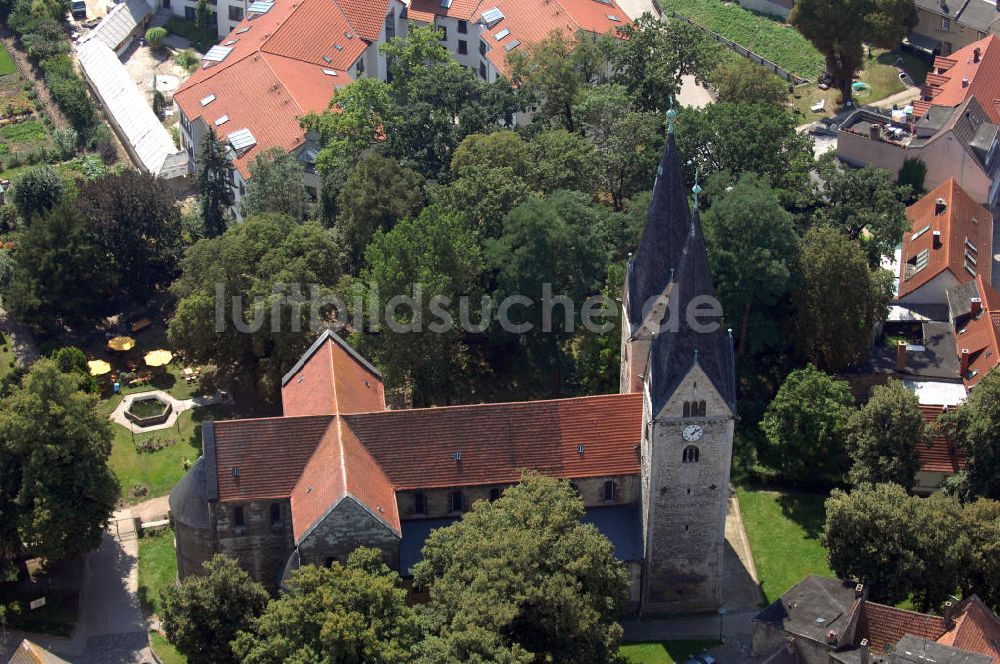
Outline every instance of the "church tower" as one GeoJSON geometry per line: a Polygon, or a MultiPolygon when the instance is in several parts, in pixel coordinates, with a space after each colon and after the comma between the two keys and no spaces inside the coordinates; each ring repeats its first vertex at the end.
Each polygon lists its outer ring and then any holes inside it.
{"type": "Polygon", "coordinates": [[[699,215],[691,214],[673,136],[671,114],[669,131],[644,232],[634,259],[630,260],[624,298],[626,320],[622,352],[622,392],[642,390],[645,396],[641,450],[641,473],[644,561],[640,609],[643,614],[708,611],[721,607],[726,518],[735,416],[735,378],[731,335],[722,328],[722,311],[715,297],[699,215]]]}

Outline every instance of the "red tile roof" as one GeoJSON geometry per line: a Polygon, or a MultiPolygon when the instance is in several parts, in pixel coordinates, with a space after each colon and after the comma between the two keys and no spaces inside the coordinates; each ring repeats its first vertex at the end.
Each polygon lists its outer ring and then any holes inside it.
{"type": "Polygon", "coordinates": [[[398,490],[517,482],[523,470],[532,469],[548,475],[565,478],[610,476],[638,473],[642,414],[642,394],[623,394],[540,401],[392,411],[344,416],[345,423],[371,453],[398,490]]]}
{"type": "Polygon", "coordinates": [[[477,9],[483,4],[484,0],[453,0],[448,7],[442,6],[441,0],[411,0],[408,11],[409,20],[431,24],[436,16],[445,16],[460,20],[472,21],[477,9]]]}
{"type": "Polygon", "coordinates": [[[977,279],[977,286],[982,304],[982,313],[977,317],[969,319],[964,328],[956,332],[956,346],[960,359],[964,349],[969,351],[969,363],[968,370],[962,377],[963,381],[968,389],[973,388],[981,378],[1000,363],[1000,293],[993,289],[981,274],[977,279]]]}
{"type": "Polygon", "coordinates": [[[479,20],[483,12],[495,7],[502,11],[504,18],[483,34],[482,38],[490,47],[486,56],[498,71],[505,74],[509,73],[506,48],[516,40],[521,43],[510,52],[541,42],[553,31],[560,31],[572,36],[580,30],[598,34],[614,33],[615,29],[632,23],[626,13],[612,0],[608,4],[594,0],[484,0],[479,6],[474,19],[479,20]],[[499,42],[495,37],[506,29],[510,32],[499,42]]]}
{"type": "Polygon", "coordinates": [[[993,657],[995,663],[1000,663],[1000,620],[982,602],[978,597],[972,596],[959,605],[954,627],[938,640],[939,643],[963,650],[969,651],[993,657]]]}
{"type": "Polygon", "coordinates": [[[214,422],[216,469],[219,500],[224,501],[287,497],[298,481],[309,459],[334,420],[332,415],[296,418],[268,418],[214,422]]]}
{"type": "Polygon", "coordinates": [[[380,376],[365,362],[338,336],[332,333],[326,334],[305,354],[300,362],[283,380],[282,394],[283,412],[286,417],[309,415],[326,415],[380,411],[385,409],[383,384],[380,376]]]}
{"type": "MultiPolygon", "coordinates": [[[[936,435],[932,440],[931,446],[918,445],[917,454],[920,461],[920,467],[922,471],[954,474],[965,468],[965,456],[956,446],[952,444],[942,435],[936,435]]],[[[944,411],[943,406],[921,405],[920,410],[925,423],[935,423],[944,411]]]]}
{"type": "Polygon", "coordinates": [[[944,617],[922,614],[872,602],[864,601],[856,633],[856,640],[867,639],[873,652],[884,652],[887,646],[894,646],[903,636],[911,635],[935,641],[945,634],[947,627],[944,617]]]}
{"type": "Polygon", "coordinates": [[[347,71],[369,46],[365,39],[374,40],[378,35],[386,13],[363,0],[280,0],[264,15],[249,14],[220,44],[233,49],[223,61],[200,69],[179,87],[173,97],[189,121],[202,118],[209,127],[214,127],[221,141],[229,132],[249,128],[257,144],[237,157],[233,163],[245,178],[249,175],[249,167],[261,151],[275,146],[289,152],[304,144],[304,133],[299,124],[300,116],[326,109],[335,88],[352,82],[347,71]],[[203,107],[199,101],[214,94],[215,100],[203,107]],[[224,115],[230,118],[217,128],[214,122],[224,115]],[[336,71],[336,77],[323,71],[336,71]],[[375,25],[374,37],[368,37],[375,25]]]}
{"type": "MultiPolygon", "coordinates": [[[[970,94],[978,98],[993,123],[1000,123],[1000,110],[996,107],[1000,97],[1000,39],[994,35],[990,35],[955,52],[949,58],[937,57],[934,63],[934,72],[927,75],[926,82],[921,89],[922,98],[926,101],[932,100],[935,105],[958,107],[970,94]],[[974,50],[980,49],[980,60],[975,63],[974,50]]],[[[918,117],[927,111],[925,107],[914,105],[914,112],[918,117]]]]}
{"type": "Polygon", "coordinates": [[[988,210],[974,201],[951,177],[908,208],[906,212],[912,227],[903,237],[898,298],[903,299],[945,271],[950,271],[960,284],[970,282],[980,273],[989,281],[992,261],[992,216],[988,210]],[[910,261],[923,251],[928,251],[928,261],[926,267],[907,276],[910,261]],[[944,199],[945,207],[943,214],[936,214],[937,199],[944,199]],[[935,246],[934,231],[940,232],[940,244],[935,246]],[[966,259],[967,252],[973,257],[975,264],[966,259]],[[969,273],[967,265],[975,272],[969,273]]]}

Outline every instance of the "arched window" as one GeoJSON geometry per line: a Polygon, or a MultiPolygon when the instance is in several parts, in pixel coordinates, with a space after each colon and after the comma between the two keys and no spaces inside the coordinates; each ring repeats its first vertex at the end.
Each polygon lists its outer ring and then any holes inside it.
{"type": "Polygon", "coordinates": [[[697,415],[700,417],[705,417],[707,408],[706,407],[706,403],[704,400],[697,403],[698,410],[697,415]]]}
{"type": "Polygon", "coordinates": [[[683,407],[683,417],[687,418],[692,415],[691,410],[691,402],[684,402],[683,407]]]}
{"type": "Polygon", "coordinates": [[[614,480],[608,480],[604,482],[603,489],[603,495],[605,501],[613,501],[615,498],[615,491],[616,489],[614,480]]]}
{"type": "Polygon", "coordinates": [[[700,452],[698,446],[690,445],[683,449],[682,458],[682,463],[695,463],[699,461],[700,452]]]}

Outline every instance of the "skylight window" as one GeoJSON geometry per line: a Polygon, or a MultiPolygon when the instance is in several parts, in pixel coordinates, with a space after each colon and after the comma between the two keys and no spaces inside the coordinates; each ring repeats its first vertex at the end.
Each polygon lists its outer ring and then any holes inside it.
{"type": "Polygon", "coordinates": [[[927,267],[929,260],[929,249],[924,249],[907,261],[907,278],[927,267]]]}
{"type": "Polygon", "coordinates": [[[232,47],[215,45],[211,47],[203,57],[203,59],[206,63],[221,62],[233,51],[232,47]]]}
{"type": "Polygon", "coordinates": [[[322,57],[323,61],[327,63],[328,64],[332,64],[332,59],[331,57],[327,55],[323,55],[322,57]]]}
{"type": "Polygon", "coordinates": [[[235,39],[227,41],[223,44],[226,46],[230,46],[235,45],[238,41],[238,39],[235,39]]]}
{"type": "Polygon", "coordinates": [[[214,125],[216,126],[220,126],[225,123],[230,119],[228,115],[223,115],[219,117],[219,118],[215,120],[214,125]]]}
{"type": "Polygon", "coordinates": [[[335,43],[334,46],[334,48],[338,51],[343,51],[343,46],[339,43],[335,43]]]}
{"type": "Polygon", "coordinates": [[[966,237],[965,241],[965,245],[973,252],[978,253],[978,251],[976,247],[971,240],[967,237],[966,237]]]}
{"type": "Polygon", "coordinates": [[[252,26],[246,26],[242,28],[241,28],[236,31],[236,34],[241,34],[245,33],[250,30],[252,26]]]}
{"type": "Polygon", "coordinates": [[[505,28],[500,31],[494,36],[495,40],[500,41],[506,37],[510,34],[510,30],[507,28],[505,28]]]}
{"type": "Polygon", "coordinates": [[[440,6],[446,9],[450,8],[452,4],[452,0],[441,0],[440,6]]]}
{"type": "Polygon", "coordinates": [[[911,237],[911,242],[916,240],[931,229],[931,225],[929,224],[924,227],[918,231],[914,233],[911,237]]]}
{"type": "Polygon", "coordinates": [[[482,23],[489,29],[493,27],[504,19],[504,15],[498,7],[492,7],[482,13],[481,18],[482,23]]]}
{"type": "Polygon", "coordinates": [[[509,52],[519,46],[521,43],[520,41],[515,39],[504,46],[505,50],[509,52]]]}
{"type": "Polygon", "coordinates": [[[617,16],[612,14],[608,14],[607,17],[610,21],[616,22],[620,22],[621,19],[617,16]]]}
{"type": "Polygon", "coordinates": [[[213,93],[206,96],[200,99],[199,102],[200,106],[204,107],[208,105],[212,102],[216,100],[217,96],[213,93]]]}
{"type": "Polygon", "coordinates": [[[976,269],[974,265],[970,265],[969,261],[967,259],[964,263],[964,269],[972,276],[976,276],[976,269]]]}
{"type": "Polygon", "coordinates": [[[251,3],[248,8],[248,12],[254,14],[265,14],[274,6],[274,2],[258,0],[251,3]]]}
{"type": "Polygon", "coordinates": [[[337,72],[336,71],[331,69],[323,68],[322,71],[325,75],[332,76],[338,76],[337,72]]]}
{"type": "Polygon", "coordinates": [[[243,128],[228,134],[226,139],[230,145],[238,154],[255,146],[256,140],[251,131],[247,128],[243,128]]]}

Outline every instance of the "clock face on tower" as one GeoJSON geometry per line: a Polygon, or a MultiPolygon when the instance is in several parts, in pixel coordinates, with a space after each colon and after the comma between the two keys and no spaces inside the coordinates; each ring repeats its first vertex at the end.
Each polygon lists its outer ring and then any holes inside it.
{"type": "Polygon", "coordinates": [[[682,432],[683,439],[688,442],[694,442],[700,440],[704,433],[703,427],[693,424],[685,427],[682,432]]]}

